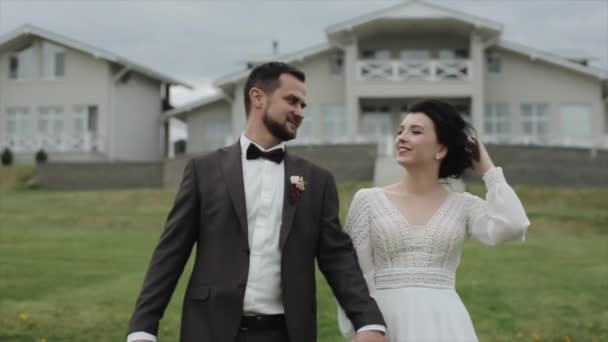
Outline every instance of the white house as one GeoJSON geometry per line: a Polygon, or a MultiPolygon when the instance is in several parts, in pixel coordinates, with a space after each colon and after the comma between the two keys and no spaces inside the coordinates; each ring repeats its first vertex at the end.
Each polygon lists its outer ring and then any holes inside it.
{"type": "Polygon", "coordinates": [[[185,83],[112,53],[27,24],[0,38],[0,150],[10,148],[19,160],[33,162],[33,154],[42,148],[52,161],[158,161],[166,154],[167,125],[161,114],[169,108],[169,88],[173,85],[189,86],[185,83]]]}
{"type": "MultiPolygon", "coordinates": [[[[379,142],[380,152],[390,154],[392,136],[409,105],[422,98],[439,98],[451,102],[469,119],[484,141],[508,144],[528,144],[608,148],[608,73],[589,66],[585,60],[574,60],[502,40],[502,24],[432,4],[414,0],[330,26],[325,30],[328,42],[275,58],[296,65],[307,74],[308,105],[305,120],[294,143],[346,143],[371,140],[379,142]]],[[[235,140],[245,126],[243,87],[250,70],[245,69],[220,78],[215,83],[221,94],[168,111],[165,115],[185,121],[188,127],[187,153],[199,153],[213,149],[235,140]]]]}

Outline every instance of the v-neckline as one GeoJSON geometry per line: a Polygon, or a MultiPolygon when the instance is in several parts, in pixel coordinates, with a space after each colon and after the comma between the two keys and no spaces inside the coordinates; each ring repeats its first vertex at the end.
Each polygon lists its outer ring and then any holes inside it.
{"type": "Polygon", "coordinates": [[[453,195],[452,191],[448,190],[448,193],[446,197],[439,206],[429,218],[426,223],[422,224],[412,224],[396,205],[392,202],[383,188],[378,188],[384,198],[390,206],[408,226],[419,228],[425,228],[434,222],[439,215],[449,203],[453,195]]]}

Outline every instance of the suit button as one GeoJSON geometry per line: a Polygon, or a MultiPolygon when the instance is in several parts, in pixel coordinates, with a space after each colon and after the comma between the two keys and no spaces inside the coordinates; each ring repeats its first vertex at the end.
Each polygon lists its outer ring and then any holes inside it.
{"type": "Polygon", "coordinates": [[[249,256],[250,254],[250,250],[248,248],[244,248],[246,249],[243,249],[243,252],[244,254],[249,256]]]}
{"type": "Polygon", "coordinates": [[[245,283],[241,283],[238,285],[239,289],[240,289],[244,291],[246,289],[246,285],[245,283]]]}

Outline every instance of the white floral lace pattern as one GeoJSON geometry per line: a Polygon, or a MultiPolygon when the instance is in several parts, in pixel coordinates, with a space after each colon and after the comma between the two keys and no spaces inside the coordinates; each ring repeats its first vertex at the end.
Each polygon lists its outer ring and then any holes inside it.
{"type": "Polygon", "coordinates": [[[450,193],[445,201],[424,227],[410,225],[398,209],[394,206],[381,188],[361,189],[355,196],[349,212],[345,229],[352,239],[358,255],[361,266],[371,289],[393,288],[414,286],[444,288],[454,288],[456,270],[460,262],[464,240],[469,236],[490,245],[509,240],[522,239],[529,223],[520,201],[506,181],[500,168],[493,168],[484,177],[488,191],[486,201],[469,193],[450,193]],[[413,231],[421,229],[425,231],[413,231]]]}

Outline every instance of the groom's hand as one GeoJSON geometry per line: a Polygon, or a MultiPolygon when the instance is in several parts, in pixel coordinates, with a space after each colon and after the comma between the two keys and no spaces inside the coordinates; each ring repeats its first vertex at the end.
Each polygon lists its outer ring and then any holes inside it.
{"type": "Polygon", "coordinates": [[[375,331],[361,331],[354,336],[353,342],[385,342],[386,340],[385,336],[381,332],[375,331]]]}

